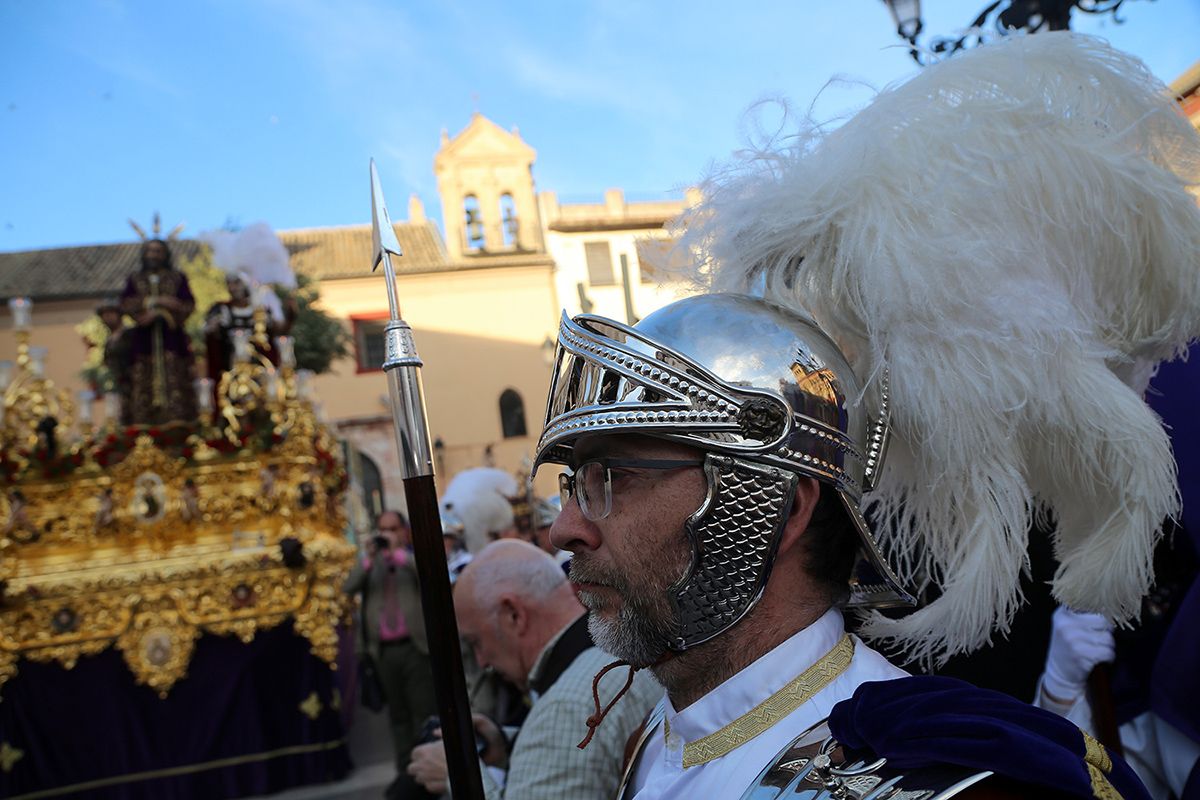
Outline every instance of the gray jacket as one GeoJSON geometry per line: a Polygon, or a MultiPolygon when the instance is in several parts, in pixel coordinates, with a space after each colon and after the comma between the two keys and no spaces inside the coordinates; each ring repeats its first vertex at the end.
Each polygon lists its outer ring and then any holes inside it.
{"type": "Polygon", "coordinates": [[[413,643],[420,652],[428,654],[428,646],[415,563],[411,553],[406,551],[404,563],[395,564],[395,559],[388,559],[381,553],[376,555],[368,572],[361,558],[357,560],[343,587],[344,592],[351,595],[357,594],[367,589],[366,601],[361,610],[363,616],[367,651],[378,658],[379,636],[379,621],[382,608],[387,577],[390,569],[395,577],[394,586],[398,596],[399,605],[413,643]]]}

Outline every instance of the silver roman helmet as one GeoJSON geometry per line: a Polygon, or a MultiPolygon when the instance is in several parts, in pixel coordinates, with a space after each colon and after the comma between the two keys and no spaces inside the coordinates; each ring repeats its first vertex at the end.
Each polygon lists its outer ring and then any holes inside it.
{"type": "Polygon", "coordinates": [[[594,314],[562,319],[545,423],[534,462],[572,465],[572,447],[580,436],[604,433],[646,434],[675,441],[704,450],[709,495],[686,525],[692,548],[691,569],[671,591],[682,625],[669,647],[680,651],[715,637],[746,615],[762,595],[800,475],[814,478],[834,488],[860,537],[860,558],[851,580],[849,606],[881,607],[914,603],[879,551],[858,506],[878,466],[886,439],[886,393],[875,398],[870,413],[847,359],[809,317],[751,296],[715,293],[681,300],[656,311],[633,328],[594,314]]]}

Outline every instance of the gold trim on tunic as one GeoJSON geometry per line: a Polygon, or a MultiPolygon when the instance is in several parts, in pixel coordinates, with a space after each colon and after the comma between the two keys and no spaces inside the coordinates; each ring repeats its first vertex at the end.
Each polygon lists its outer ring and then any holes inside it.
{"type": "MultiPolygon", "coordinates": [[[[700,765],[725,755],[764,732],[812,698],[846,670],[853,658],[854,644],[849,634],[845,636],[824,656],[757,706],[715,732],[684,745],[682,766],[686,768],[700,765]]],[[[669,724],[664,724],[664,731],[669,736],[669,724]]]]}
{"type": "Polygon", "coordinates": [[[1085,731],[1081,731],[1085,746],[1084,761],[1089,774],[1093,795],[1100,800],[1121,800],[1121,796],[1108,780],[1107,775],[1112,769],[1112,762],[1106,748],[1097,740],[1085,731]]]}

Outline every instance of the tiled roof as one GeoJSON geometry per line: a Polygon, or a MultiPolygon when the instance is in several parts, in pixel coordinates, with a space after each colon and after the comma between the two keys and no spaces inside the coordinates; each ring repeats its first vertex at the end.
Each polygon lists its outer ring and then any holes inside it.
{"type": "MultiPolygon", "coordinates": [[[[83,246],[0,253],[0,297],[29,296],[35,299],[63,299],[104,297],[118,294],[123,288],[126,277],[140,267],[140,241],[117,244],[83,246]]],[[[187,240],[172,242],[171,247],[176,263],[196,255],[202,247],[197,241],[187,240]]]]}
{"type": "MultiPolygon", "coordinates": [[[[0,253],[0,299],[23,295],[39,299],[104,298],[119,293],[127,276],[137,269],[140,263],[140,242],[0,253]]],[[[293,269],[318,279],[370,276],[372,265],[372,231],[369,225],[350,226],[279,231],[278,235],[290,252],[293,269]]],[[[414,274],[505,266],[552,263],[545,254],[512,254],[474,257],[458,263],[449,263],[439,231],[432,222],[394,224],[403,255],[392,260],[398,274],[414,274]]],[[[170,244],[176,263],[199,254],[201,244],[194,240],[182,240],[170,244]]]]}
{"type": "MultiPolygon", "coordinates": [[[[372,266],[372,229],[370,225],[350,226],[279,231],[278,235],[291,254],[291,263],[294,270],[319,279],[353,277],[370,275],[372,266]]],[[[393,224],[403,256],[391,259],[398,274],[438,272],[457,268],[448,263],[444,246],[436,226],[431,222],[393,224]]]]}

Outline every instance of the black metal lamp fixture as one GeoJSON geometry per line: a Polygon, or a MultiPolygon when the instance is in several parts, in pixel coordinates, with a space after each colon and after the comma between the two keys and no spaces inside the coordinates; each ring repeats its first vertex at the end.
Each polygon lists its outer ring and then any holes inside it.
{"type": "Polygon", "coordinates": [[[1071,12],[1076,11],[1089,14],[1112,14],[1117,23],[1123,22],[1117,12],[1125,0],[997,0],[985,8],[970,25],[962,37],[936,37],[926,47],[918,48],[917,39],[923,28],[920,10],[920,0],[883,0],[891,12],[898,34],[911,45],[910,53],[916,62],[923,66],[961,50],[981,43],[985,28],[992,27],[1002,35],[1015,30],[1023,30],[1031,33],[1046,30],[1069,30],[1071,12]]]}

